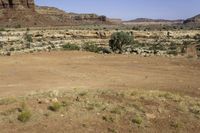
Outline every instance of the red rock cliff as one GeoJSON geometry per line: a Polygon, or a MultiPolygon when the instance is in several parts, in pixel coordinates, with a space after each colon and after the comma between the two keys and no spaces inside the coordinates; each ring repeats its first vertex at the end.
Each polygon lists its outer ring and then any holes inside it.
{"type": "Polygon", "coordinates": [[[32,9],[30,10],[35,10],[35,7],[34,0],[0,0],[0,9],[10,9],[23,10],[32,9]]]}

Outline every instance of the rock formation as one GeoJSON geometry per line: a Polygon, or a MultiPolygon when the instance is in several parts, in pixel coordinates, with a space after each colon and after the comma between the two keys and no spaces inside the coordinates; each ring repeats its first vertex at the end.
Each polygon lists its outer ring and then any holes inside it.
{"type": "Polygon", "coordinates": [[[185,20],[184,23],[184,24],[195,25],[200,25],[200,14],[198,15],[197,15],[191,18],[185,20]]]}
{"type": "Polygon", "coordinates": [[[104,24],[106,23],[111,24],[105,16],[99,16],[95,14],[86,14],[66,13],[66,12],[56,8],[50,7],[43,7],[35,6],[34,0],[0,0],[0,27],[23,27],[44,26],[62,26],[71,25],[92,24],[104,24]]]}
{"type": "MultiPolygon", "coordinates": [[[[99,24],[108,22],[108,18],[107,20],[106,16],[99,16],[95,14],[82,14],[72,13],[68,13],[64,11],[54,7],[38,6],[36,6],[36,12],[57,21],[57,23],[63,23],[65,22],[65,26],[67,22],[68,25],[72,25],[87,24],[91,24],[96,23],[96,24],[98,23],[99,24]]],[[[64,24],[60,24],[62,25],[64,24]]]]}
{"type": "Polygon", "coordinates": [[[21,10],[25,10],[29,9],[34,10],[35,8],[34,0],[0,0],[0,9],[12,9],[21,10]]]}

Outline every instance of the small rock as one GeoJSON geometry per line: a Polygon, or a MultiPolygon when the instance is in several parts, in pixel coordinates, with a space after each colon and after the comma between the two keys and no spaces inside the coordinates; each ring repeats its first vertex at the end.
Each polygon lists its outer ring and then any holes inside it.
{"type": "Polygon", "coordinates": [[[59,95],[59,91],[57,90],[52,91],[50,93],[50,97],[58,97],[59,95]]]}
{"type": "Polygon", "coordinates": [[[157,117],[153,114],[147,113],[146,115],[147,119],[155,119],[157,117]]]}
{"type": "Polygon", "coordinates": [[[44,104],[42,103],[47,104],[50,102],[48,99],[47,99],[37,99],[37,100],[39,104],[44,104]]]}
{"type": "Polygon", "coordinates": [[[37,99],[38,103],[41,104],[42,104],[42,100],[41,99],[37,99]]]}
{"type": "Polygon", "coordinates": [[[162,113],[162,109],[160,108],[158,108],[158,112],[161,113],[162,113]]]}
{"type": "Polygon", "coordinates": [[[55,102],[53,103],[58,102],[58,99],[57,98],[53,98],[52,100],[51,98],[51,102],[55,102]]]}
{"type": "Polygon", "coordinates": [[[79,103],[80,100],[78,96],[76,99],[76,101],[78,101],[79,103]]]}
{"type": "Polygon", "coordinates": [[[43,99],[45,100],[43,102],[47,104],[47,103],[51,102],[47,99],[43,99]]]}

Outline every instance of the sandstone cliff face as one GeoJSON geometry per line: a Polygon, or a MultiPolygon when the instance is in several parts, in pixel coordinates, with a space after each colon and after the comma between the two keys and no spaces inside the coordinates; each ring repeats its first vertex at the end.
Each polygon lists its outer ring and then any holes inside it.
{"type": "Polygon", "coordinates": [[[35,8],[34,0],[0,0],[0,9],[14,9],[21,10],[25,10],[29,9],[34,10],[35,8]]]}
{"type": "Polygon", "coordinates": [[[0,0],[0,27],[24,27],[45,26],[58,26],[75,25],[96,24],[101,24],[110,23],[105,16],[99,16],[95,14],[84,14],[68,13],[59,9],[50,7],[41,7],[35,6],[34,0],[0,0]]]}

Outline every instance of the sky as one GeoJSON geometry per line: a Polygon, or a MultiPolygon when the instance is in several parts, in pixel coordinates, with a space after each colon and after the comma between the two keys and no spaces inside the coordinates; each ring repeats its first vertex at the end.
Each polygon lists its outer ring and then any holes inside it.
{"type": "Polygon", "coordinates": [[[184,19],[200,14],[200,0],[35,0],[35,1],[37,5],[46,6],[50,6],[57,7],[57,8],[65,10],[66,12],[85,13],[95,13],[99,15],[106,15],[107,17],[114,18],[120,18],[124,20],[129,20],[137,18],[142,18],[163,19],[184,19]]]}

